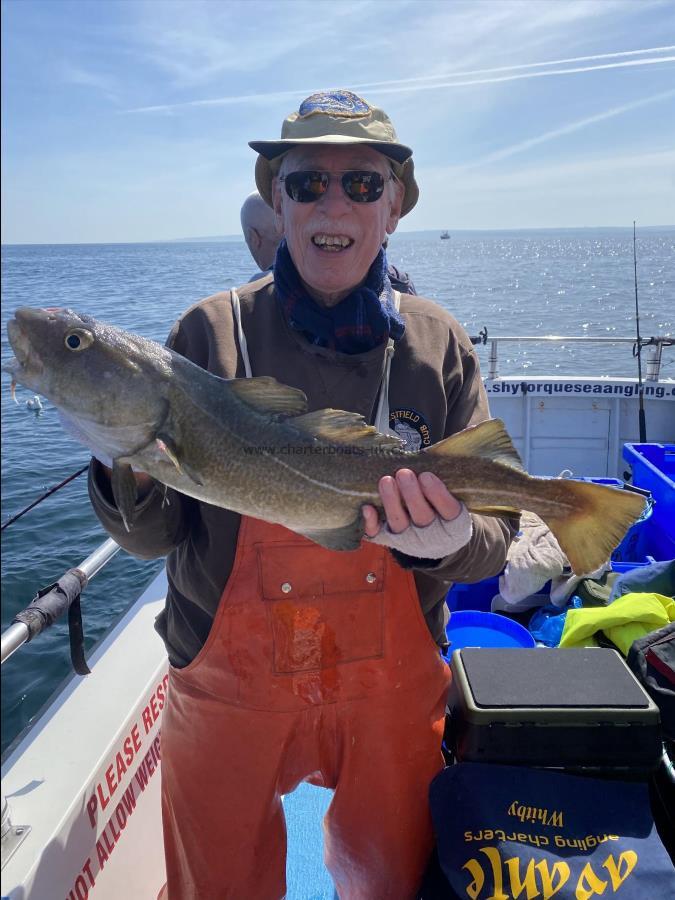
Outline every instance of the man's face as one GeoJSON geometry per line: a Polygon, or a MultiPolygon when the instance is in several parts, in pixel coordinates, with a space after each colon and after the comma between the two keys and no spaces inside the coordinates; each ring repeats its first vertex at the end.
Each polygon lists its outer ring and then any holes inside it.
{"type": "Polygon", "coordinates": [[[318,200],[310,203],[292,201],[278,177],[273,180],[273,200],[278,229],[286,239],[291,256],[301,278],[315,298],[329,306],[336,304],[364,280],[387,234],[393,233],[398,222],[404,189],[399,182],[390,180],[391,170],[386,157],[369,147],[349,146],[344,147],[318,146],[314,148],[295,148],[286,155],[282,163],[280,175],[306,170],[334,173],[327,190],[318,200]],[[348,170],[378,171],[386,180],[383,194],[373,203],[354,202],[344,193],[339,174],[348,170]],[[349,239],[345,247],[325,244],[325,237],[349,239]]]}

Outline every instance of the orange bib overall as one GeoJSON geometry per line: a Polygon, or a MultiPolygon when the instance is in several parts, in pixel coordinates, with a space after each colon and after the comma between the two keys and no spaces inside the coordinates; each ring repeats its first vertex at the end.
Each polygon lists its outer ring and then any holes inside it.
{"type": "Polygon", "coordinates": [[[278,900],[285,895],[286,832],[281,797],[304,780],[336,791],[324,820],[325,860],[341,900],[406,900],[415,896],[433,844],[427,792],[430,782],[442,766],[440,747],[450,673],[425,623],[411,572],[401,569],[385,549],[365,542],[354,552],[331,552],[279,526],[242,517],[235,562],[206,643],[190,666],[171,670],[169,696],[162,727],[162,800],[169,900],[278,900]]]}

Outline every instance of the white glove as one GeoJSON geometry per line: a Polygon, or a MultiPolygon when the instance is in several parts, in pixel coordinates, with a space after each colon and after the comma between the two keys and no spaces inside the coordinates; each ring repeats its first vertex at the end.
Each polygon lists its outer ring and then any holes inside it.
{"type": "Polygon", "coordinates": [[[556,539],[546,524],[536,515],[528,511],[524,511],[521,515],[520,531],[509,547],[506,566],[499,580],[499,592],[509,606],[513,607],[535,594],[550,580],[561,576],[568,562],[556,539]]]}
{"type": "Polygon", "coordinates": [[[410,556],[426,559],[441,559],[456,552],[468,544],[473,532],[473,524],[471,516],[463,503],[460,512],[453,520],[446,520],[438,516],[427,526],[417,526],[412,523],[400,533],[391,532],[386,522],[375,537],[364,537],[368,541],[391,548],[410,556]]]}

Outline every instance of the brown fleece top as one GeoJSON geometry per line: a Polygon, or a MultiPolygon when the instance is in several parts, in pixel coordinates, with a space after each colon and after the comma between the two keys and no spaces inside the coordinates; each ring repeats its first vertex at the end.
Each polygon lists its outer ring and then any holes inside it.
{"type": "MultiPolygon", "coordinates": [[[[165,610],[157,619],[157,628],[165,641],[171,663],[178,668],[189,664],[205,642],[234,560],[240,515],[209,505],[168,489],[167,504],[157,486],[139,503],[131,533],[127,533],[112,499],[109,482],[95,459],[89,473],[89,492],[94,509],[109,534],[132,554],[147,559],[167,555],[168,590],[165,610]]],[[[464,330],[450,314],[428,299],[402,294],[401,310],[407,326],[403,338],[396,344],[389,385],[390,424],[413,442],[408,449],[423,447],[490,417],[475,350],[464,330]]],[[[269,375],[306,393],[309,411],[329,407],[358,412],[371,422],[375,413],[384,362],[384,344],[360,355],[348,355],[314,346],[290,328],[282,315],[271,276],[238,289],[242,319],[253,375],[269,375]]],[[[474,528],[471,542],[454,555],[437,562],[396,557],[413,569],[422,608],[434,640],[444,646],[447,615],[444,597],[452,582],[475,582],[500,572],[505,564],[507,548],[516,529],[516,521],[472,514],[474,528]]],[[[245,377],[243,361],[239,350],[229,292],[220,293],[195,304],[174,324],[167,346],[213,373],[223,378],[245,377]]]]}

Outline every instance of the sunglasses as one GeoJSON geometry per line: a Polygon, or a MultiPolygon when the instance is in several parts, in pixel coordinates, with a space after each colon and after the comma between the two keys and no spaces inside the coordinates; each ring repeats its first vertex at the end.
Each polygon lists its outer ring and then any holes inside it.
{"type": "Polygon", "coordinates": [[[345,193],[350,200],[359,203],[371,203],[377,201],[382,195],[386,181],[394,178],[393,174],[386,178],[378,172],[354,170],[335,173],[302,170],[290,173],[284,176],[280,176],[280,180],[284,182],[287,195],[296,202],[303,203],[311,203],[316,201],[327,192],[331,178],[338,174],[345,193]]]}

